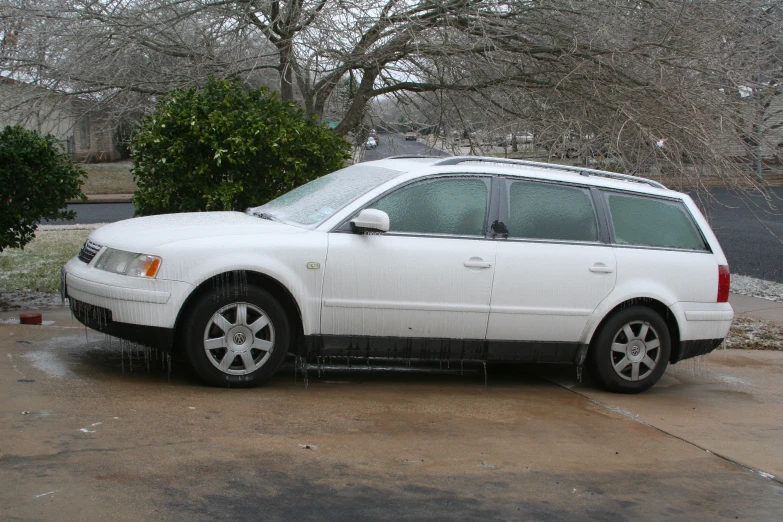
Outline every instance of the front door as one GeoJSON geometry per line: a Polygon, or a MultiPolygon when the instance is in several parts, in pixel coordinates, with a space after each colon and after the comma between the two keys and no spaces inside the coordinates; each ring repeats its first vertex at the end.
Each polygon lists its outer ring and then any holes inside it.
{"type": "Polygon", "coordinates": [[[490,197],[491,177],[443,177],[408,184],[380,198],[368,207],[385,211],[390,216],[390,231],[384,234],[368,235],[345,232],[330,233],[322,300],[321,330],[324,335],[405,338],[429,338],[485,340],[497,244],[486,237],[490,197]]]}

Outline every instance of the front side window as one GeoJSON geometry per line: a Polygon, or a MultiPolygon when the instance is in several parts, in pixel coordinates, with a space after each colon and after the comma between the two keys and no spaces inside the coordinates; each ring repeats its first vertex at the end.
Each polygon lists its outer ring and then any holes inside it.
{"type": "Polygon", "coordinates": [[[402,188],[380,199],[369,207],[387,212],[390,219],[390,232],[422,234],[472,236],[484,236],[486,219],[489,204],[490,178],[443,178],[416,183],[402,188]]]}
{"type": "Polygon", "coordinates": [[[598,240],[598,229],[596,215],[589,191],[583,188],[531,181],[507,180],[509,213],[508,226],[508,237],[522,239],[594,242],[598,240]]]}
{"type": "Polygon", "coordinates": [[[707,250],[706,245],[687,211],[681,202],[617,193],[607,193],[607,200],[614,228],[615,240],[616,244],[696,250],[707,250]]]}

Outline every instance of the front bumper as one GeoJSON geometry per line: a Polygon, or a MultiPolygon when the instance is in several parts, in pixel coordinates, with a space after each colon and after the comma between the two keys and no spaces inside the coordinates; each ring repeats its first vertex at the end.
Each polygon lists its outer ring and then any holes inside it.
{"type": "Polygon", "coordinates": [[[77,318],[87,326],[121,338],[150,345],[149,338],[158,335],[167,336],[174,335],[166,332],[173,332],[180,309],[195,287],[188,283],[177,281],[138,278],[114,274],[93,268],[77,258],[73,258],[63,268],[62,280],[63,288],[63,297],[68,297],[72,302],[72,308],[77,318]],[[137,335],[133,330],[146,330],[151,334],[137,335]]]}
{"type": "Polygon", "coordinates": [[[111,336],[147,346],[167,351],[174,345],[174,329],[117,322],[113,320],[113,315],[111,310],[82,302],[70,297],[69,302],[73,315],[83,324],[88,327],[111,336]]]}

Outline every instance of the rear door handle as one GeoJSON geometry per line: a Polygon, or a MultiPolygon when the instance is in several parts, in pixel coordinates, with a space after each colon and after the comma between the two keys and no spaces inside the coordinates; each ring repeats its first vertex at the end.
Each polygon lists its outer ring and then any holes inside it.
{"type": "Polygon", "coordinates": [[[614,272],[614,267],[608,266],[602,263],[597,263],[595,264],[589,268],[590,271],[594,273],[610,273],[614,272]]]}
{"type": "Polygon", "coordinates": [[[493,264],[478,257],[471,257],[470,259],[464,262],[464,266],[468,268],[478,268],[483,269],[490,268],[493,264]]]}

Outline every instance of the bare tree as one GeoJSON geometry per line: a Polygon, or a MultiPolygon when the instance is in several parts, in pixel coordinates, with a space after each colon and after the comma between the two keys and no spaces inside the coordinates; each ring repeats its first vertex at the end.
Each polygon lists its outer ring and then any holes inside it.
{"type": "MultiPolygon", "coordinates": [[[[615,158],[614,169],[691,172],[696,168],[718,174],[733,171],[730,150],[748,141],[748,115],[739,91],[753,82],[761,39],[747,36],[761,12],[769,13],[771,2],[764,0],[549,0],[507,1],[487,0],[215,0],[0,0],[0,69],[3,74],[70,96],[77,95],[134,115],[171,88],[199,84],[210,76],[240,78],[252,85],[272,85],[284,99],[300,101],[310,115],[321,117],[332,111],[338,119],[337,132],[344,135],[359,125],[372,99],[389,96],[410,105],[435,124],[464,130],[471,126],[499,135],[528,128],[539,139],[587,148],[615,158]]],[[[776,46],[780,17],[767,16],[767,49],[776,46]]],[[[772,81],[766,81],[767,101],[775,99],[772,81]]]]}
{"type": "MultiPolygon", "coordinates": [[[[446,83],[458,74],[473,79],[475,88],[455,89],[429,98],[433,114],[455,128],[489,129],[485,134],[503,134],[518,130],[533,132],[538,143],[550,151],[591,159],[608,158],[605,167],[674,179],[675,183],[699,184],[717,176],[730,183],[754,184],[742,159],[756,148],[753,139],[764,137],[772,139],[780,121],[775,119],[783,101],[775,90],[774,72],[780,70],[780,63],[772,52],[782,31],[778,20],[768,16],[765,33],[757,38],[754,27],[768,2],[604,2],[574,3],[574,10],[553,9],[531,29],[515,18],[514,33],[484,26],[473,37],[493,47],[493,52],[482,54],[482,60],[449,58],[434,62],[432,82],[446,83]],[[741,98],[741,91],[755,89],[757,71],[762,69],[763,97],[757,102],[741,98]],[[759,127],[754,112],[759,105],[764,123],[759,127]],[[754,58],[760,54],[767,58],[760,68],[754,58]]],[[[466,133],[472,150],[482,143],[466,133]]]]}

